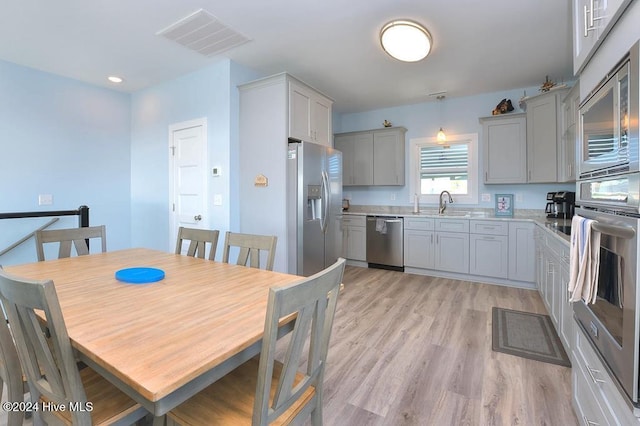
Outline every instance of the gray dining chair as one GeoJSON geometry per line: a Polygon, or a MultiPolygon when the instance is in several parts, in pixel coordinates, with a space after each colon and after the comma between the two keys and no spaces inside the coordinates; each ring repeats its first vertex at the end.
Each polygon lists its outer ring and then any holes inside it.
{"type": "Polygon", "coordinates": [[[227,230],[225,237],[223,256],[223,262],[229,263],[230,250],[234,247],[239,248],[238,256],[236,262],[237,265],[248,266],[256,268],[260,268],[260,258],[261,252],[267,252],[267,258],[265,268],[267,270],[273,270],[277,240],[277,236],[272,236],[249,234],[228,232],[227,230]]]}
{"type": "Polygon", "coordinates": [[[40,425],[42,420],[49,424],[84,425],[119,424],[131,424],[147,415],[146,410],[89,367],[80,368],[76,362],[53,281],[49,280],[38,281],[14,277],[0,269],[0,299],[6,311],[16,345],[18,355],[26,377],[33,402],[47,402],[53,405],[65,405],[67,410],[39,410],[33,413],[35,425],[40,425]],[[47,328],[41,327],[42,318],[47,322],[47,328]],[[68,405],[71,400],[75,406],[68,405]]]}
{"type": "MultiPolygon", "coordinates": [[[[3,384],[6,385],[7,391],[6,402],[19,403],[24,401],[24,394],[29,391],[23,375],[14,341],[1,304],[0,305],[0,399],[2,399],[3,388],[3,384]]],[[[8,426],[19,426],[23,424],[24,418],[24,412],[17,410],[8,410],[6,413],[8,426]]]]}
{"type": "Polygon", "coordinates": [[[59,243],[58,258],[66,258],[71,256],[72,246],[74,247],[77,255],[89,255],[89,247],[87,241],[90,239],[101,239],[101,251],[106,253],[106,229],[104,225],[99,226],[63,229],[39,230],[35,232],[37,256],[38,261],[45,261],[44,247],[47,243],[59,243]]]}
{"type": "Polygon", "coordinates": [[[182,254],[183,241],[189,241],[189,244],[186,255],[205,259],[206,248],[208,243],[210,247],[208,259],[213,261],[215,257],[219,235],[219,230],[213,230],[179,227],[175,251],[175,254],[182,254]]]}
{"type": "Polygon", "coordinates": [[[288,286],[270,288],[260,356],[251,359],[168,413],[168,424],[189,425],[201,425],[204,419],[216,424],[249,424],[262,426],[269,424],[302,424],[310,415],[313,426],[322,425],[323,381],[331,331],[346,260],[340,258],[335,264],[316,274],[288,286]],[[296,314],[295,325],[291,331],[278,337],[280,321],[292,315],[296,314]],[[275,359],[277,342],[286,336],[286,354],[283,363],[275,359]],[[304,370],[299,369],[301,365],[305,365],[304,370]]]}

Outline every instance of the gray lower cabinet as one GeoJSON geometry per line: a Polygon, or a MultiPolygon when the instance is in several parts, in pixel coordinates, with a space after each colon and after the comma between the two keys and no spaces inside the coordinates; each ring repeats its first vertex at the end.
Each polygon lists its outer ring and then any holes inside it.
{"type": "Polygon", "coordinates": [[[481,221],[475,220],[471,222],[470,233],[470,257],[469,274],[499,278],[507,278],[508,270],[509,254],[508,250],[509,244],[509,223],[501,221],[481,221]]]}
{"type": "Polygon", "coordinates": [[[469,220],[444,219],[440,219],[435,222],[435,250],[434,269],[441,271],[469,274],[469,220]]]}
{"type": "Polygon", "coordinates": [[[570,278],[569,266],[568,263],[562,262],[560,269],[560,289],[559,302],[561,307],[559,336],[569,351],[571,347],[572,338],[574,331],[573,307],[569,301],[570,295],[568,291],[568,286],[570,278]]]}
{"type": "Polygon", "coordinates": [[[639,425],[640,423],[624,400],[613,379],[607,372],[605,367],[597,356],[588,339],[576,322],[574,335],[575,343],[573,348],[572,367],[573,406],[577,416],[583,425],[639,425]]]}
{"type": "Polygon", "coordinates": [[[541,297],[550,315],[559,336],[567,352],[571,352],[573,344],[572,340],[574,324],[573,317],[573,309],[569,300],[568,286],[569,280],[569,247],[568,242],[563,241],[541,230],[536,232],[535,244],[536,264],[538,269],[536,280],[541,297]]]}
{"type": "Polygon", "coordinates": [[[508,279],[516,281],[531,282],[535,282],[535,261],[536,257],[535,248],[534,233],[536,225],[530,222],[514,221],[509,223],[509,231],[508,229],[509,240],[508,279]]]}
{"type": "Polygon", "coordinates": [[[434,219],[404,217],[404,265],[410,267],[430,269],[434,269],[435,252],[434,219]]]}
{"type": "Polygon", "coordinates": [[[343,256],[347,259],[366,262],[366,217],[363,215],[348,215],[344,214],[342,219],[343,239],[343,256]]]}

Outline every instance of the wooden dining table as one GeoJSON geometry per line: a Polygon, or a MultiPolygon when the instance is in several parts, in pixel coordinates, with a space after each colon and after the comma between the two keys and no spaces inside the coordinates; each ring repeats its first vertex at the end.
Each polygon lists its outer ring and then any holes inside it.
{"type": "Polygon", "coordinates": [[[269,288],[291,284],[302,278],[297,276],[207,260],[148,249],[137,248],[6,267],[5,271],[18,276],[33,279],[52,279],[55,286],[72,346],[77,350],[79,359],[97,371],[156,416],[162,415],[260,352],[269,288]],[[132,267],[148,267],[161,269],[166,273],[163,280],[147,284],[129,284],[115,279],[115,271],[132,267]]]}

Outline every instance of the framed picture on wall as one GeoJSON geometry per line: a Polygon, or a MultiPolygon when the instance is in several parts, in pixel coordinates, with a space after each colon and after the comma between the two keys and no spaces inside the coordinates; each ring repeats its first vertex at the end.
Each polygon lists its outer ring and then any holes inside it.
{"type": "Polygon", "coordinates": [[[495,216],[506,217],[513,217],[513,194],[495,194],[495,216]]]}

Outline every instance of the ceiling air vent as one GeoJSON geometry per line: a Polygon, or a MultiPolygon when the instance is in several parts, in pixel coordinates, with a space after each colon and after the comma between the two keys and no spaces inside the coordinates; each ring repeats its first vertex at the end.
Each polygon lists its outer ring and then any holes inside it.
{"type": "Polygon", "coordinates": [[[178,43],[205,56],[213,56],[231,48],[235,47],[250,41],[250,39],[227,26],[218,20],[215,16],[204,10],[201,9],[186,17],[181,19],[175,23],[157,33],[156,34],[178,43]]]}

